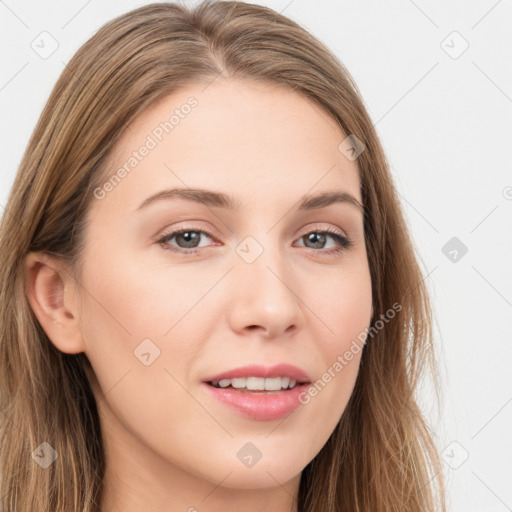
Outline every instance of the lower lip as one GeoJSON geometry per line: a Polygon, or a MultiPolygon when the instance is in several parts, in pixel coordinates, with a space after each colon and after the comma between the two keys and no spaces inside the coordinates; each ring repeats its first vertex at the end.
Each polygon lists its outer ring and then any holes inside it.
{"type": "Polygon", "coordinates": [[[255,420],[265,421],[269,421],[278,419],[289,414],[301,404],[299,401],[299,395],[308,389],[309,384],[296,385],[293,389],[270,392],[257,391],[253,392],[242,391],[231,388],[216,388],[206,383],[202,383],[216,399],[246,416],[255,420]]]}

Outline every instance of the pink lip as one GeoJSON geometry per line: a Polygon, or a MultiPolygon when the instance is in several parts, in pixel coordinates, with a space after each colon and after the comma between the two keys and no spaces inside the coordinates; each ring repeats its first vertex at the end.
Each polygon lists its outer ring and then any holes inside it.
{"type": "Polygon", "coordinates": [[[301,404],[299,401],[299,395],[307,390],[310,384],[308,383],[295,386],[294,389],[269,392],[261,391],[243,391],[232,388],[216,388],[206,383],[200,384],[211,393],[216,399],[240,413],[254,420],[267,421],[275,420],[289,414],[301,404]]]}
{"type": "Polygon", "coordinates": [[[250,365],[230,370],[205,378],[202,384],[217,400],[240,413],[252,419],[263,421],[269,421],[277,419],[289,414],[301,404],[299,397],[310,385],[311,379],[306,372],[295,366],[283,363],[272,366],[250,365]],[[229,388],[218,388],[211,386],[208,382],[243,377],[258,377],[262,378],[285,377],[295,380],[297,384],[293,389],[277,391],[252,391],[229,388]]]}
{"type": "Polygon", "coordinates": [[[250,365],[229,370],[203,379],[204,382],[218,381],[224,379],[240,378],[245,377],[258,377],[262,378],[283,377],[288,377],[299,382],[311,382],[311,379],[307,373],[298,367],[288,364],[283,363],[271,366],[255,365],[250,365]]]}

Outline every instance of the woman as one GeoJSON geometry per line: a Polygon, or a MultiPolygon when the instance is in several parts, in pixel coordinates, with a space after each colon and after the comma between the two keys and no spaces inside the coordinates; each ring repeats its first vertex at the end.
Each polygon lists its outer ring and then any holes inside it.
{"type": "Polygon", "coordinates": [[[53,90],[24,154],[1,224],[0,250],[5,261],[1,269],[1,476],[3,510],[101,511],[247,510],[300,511],[429,511],[445,509],[441,466],[431,435],[416,401],[415,388],[426,362],[434,370],[429,300],[380,142],[353,81],[331,52],[296,23],[270,9],[242,2],[204,2],[193,9],[166,3],[147,5],[117,18],[102,27],[72,58],[53,90]]]}

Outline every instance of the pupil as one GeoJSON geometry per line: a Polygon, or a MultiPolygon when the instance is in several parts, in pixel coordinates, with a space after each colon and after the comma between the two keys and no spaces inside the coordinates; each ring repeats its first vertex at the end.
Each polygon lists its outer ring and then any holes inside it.
{"type": "Polygon", "coordinates": [[[194,232],[185,232],[178,235],[177,234],[177,238],[183,237],[181,238],[185,239],[185,247],[189,248],[192,247],[196,247],[197,242],[199,238],[198,233],[194,232]],[[196,244],[193,244],[195,240],[196,244]]]}
{"type": "Polygon", "coordinates": [[[325,235],[320,233],[312,233],[307,236],[308,240],[318,245],[314,246],[317,248],[319,247],[322,248],[323,244],[324,242],[325,244],[325,235]],[[320,242],[317,241],[320,240],[320,242]]]}

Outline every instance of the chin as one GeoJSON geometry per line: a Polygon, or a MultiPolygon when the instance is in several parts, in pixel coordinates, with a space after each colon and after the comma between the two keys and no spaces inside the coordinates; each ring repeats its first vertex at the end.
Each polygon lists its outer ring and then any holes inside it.
{"type": "MultiPolygon", "coordinates": [[[[302,451],[300,441],[294,442],[288,450],[283,444],[264,447],[255,438],[255,445],[260,446],[261,452],[256,452],[256,448],[250,441],[241,443],[241,448],[237,448],[236,458],[234,462],[230,460],[224,460],[225,475],[231,472],[222,485],[229,488],[250,489],[259,489],[273,487],[279,484],[283,484],[299,476],[303,470],[314,456],[309,446],[308,454],[302,451]],[[252,462],[248,454],[254,455],[252,462]]],[[[215,476],[218,477],[218,471],[215,476]]]]}
{"type": "Polygon", "coordinates": [[[230,475],[222,482],[222,486],[226,488],[237,489],[262,489],[275,487],[278,485],[283,485],[291,480],[295,478],[299,478],[303,468],[294,468],[287,464],[286,466],[273,464],[259,467],[260,462],[253,467],[249,469],[238,468],[234,469],[230,475]]]}

